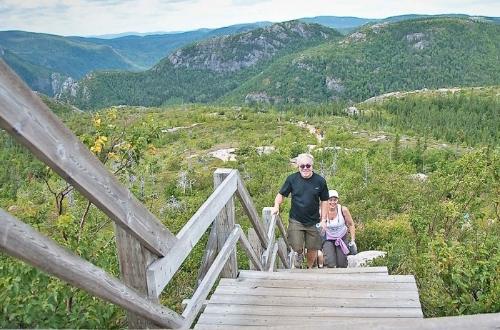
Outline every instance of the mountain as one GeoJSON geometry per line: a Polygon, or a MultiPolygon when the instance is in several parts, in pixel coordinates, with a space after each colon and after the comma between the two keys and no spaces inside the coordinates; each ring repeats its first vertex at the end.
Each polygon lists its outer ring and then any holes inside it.
{"type": "Polygon", "coordinates": [[[236,88],[249,79],[257,75],[276,59],[328,41],[342,38],[339,33],[331,29],[315,24],[308,24],[297,21],[290,21],[269,26],[234,35],[227,35],[202,41],[177,50],[164,59],[151,69],[142,73],[124,72],[97,72],[88,76],[73,87],[74,94],[67,89],[58,97],[74,102],[78,107],[89,108],[120,104],[155,106],[173,102],[211,102],[236,88]]]}
{"type": "Polygon", "coordinates": [[[500,85],[500,62],[498,58],[500,46],[500,25],[469,18],[454,18],[442,17],[379,23],[367,26],[345,37],[322,26],[305,24],[298,21],[283,23],[241,34],[210,39],[177,50],[150,70],[143,73],[123,73],[119,72],[97,73],[72,86],[73,94],[65,92],[60,97],[75,103],[79,107],[88,108],[122,104],[147,106],[183,102],[208,102],[217,101],[235,104],[247,103],[290,104],[344,100],[357,102],[386,92],[446,87],[500,85]]]}
{"type": "Polygon", "coordinates": [[[100,45],[84,41],[75,42],[70,38],[47,34],[34,33],[19,31],[2,31],[0,35],[0,47],[3,51],[5,60],[24,80],[33,90],[52,95],[66,78],[80,79],[88,72],[101,69],[118,69],[129,70],[138,69],[138,67],[123,57],[108,45],[100,45]]]}
{"type": "Polygon", "coordinates": [[[323,25],[335,29],[344,34],[348,34],[364,25],[379,23],[395,22],[425,18],[443,18],[447,17],[454,18],[469,18],[486,22],[496,23],[500,23],[500,17],[471,16],[463,14],[451,14],[431,15],[409,14],[407,15],[401,15],[389,17],[381,19],[337,16],[321,16],[306,18],[302,18],[299,20],[309,23],[314,23],[323,25]]]}
{"type": "Polygon", "coordinates": [[[109,46],[141,70],[145,70],[150,68],[176,49],[191,43],[201,40],[223,35],[229,35],[244,32],[272,24],[268,22],[256,22],[258,23],[239,24],[216,29],[202,29],[186,32],[158,34],[141,36],[133,35],[110,39],[74,37],[68,37],[74,41],[92,42],[96,44],[109,46]]]}
{"type": "Polygon", "coordinates": [[[381,19],[373,19],[353,17],[326,16],[316,16],[318,17],[303,18],[299,20],[308,23],[314,23],[323,25],[334,29],[342,33],[346,34],[353,31],[361,26],[373,22],[377,22],[381,19]]]}
{"type": "Polygon", "coordinates": [[[84,40],[76,42],[70,38],[47,34],[34,33],[19,31],[4,31],[0,33],[0,47],[7,49],[25,61],[35,65],[49,69],[53,71],[63,73],[78,79],[82,77],[87,73],[93,70],[104,69],[137,69],[137,66],[130,62],[108,45],[101,45],[84,40]]]}
{"type": "Polygon", "coordinates": [[[240,24],[217,29],[202,29],[188,32],[141,36],[133,35],[110,39],[98,38],[70,37],[20,31],[0,31],[0,48],[4,50],[2,57],[28,84],[33,90],[52,95],[59,91],[59,87],[65,82],[60,79],[76,80],[93,71],[104,70],[124,70],[137,71],[149,69],[160,60],[169,54],[175,49],[196,41],[222,35],[239,33],[272,24],[268,22],[255,22],[257,23],[240,24]]]}
{"type": "MultiPolygon", "coordinates": [[[[47,34],[18,31],[6,31],[0,32],[0,46],[9,57],[4,57],[13,67],[29,85],[33,89],[51,96],[59,92],[59,86],[71,84],[73,80],[81,79],[85,75],[93,71],[106,70],[117,70],[140,71],[147,70],[177,49],[196,42],[217,36],[236,34],[271,25],[271,22],[257,22],[229,26],[218,29],[201,29],[188,32],[123,36],[111,39],[107,37],[101,38],[65,37],[47,34]]],[[[353,17],[322,16],[301,19],[301,21],[315,23],[334,28],[345,34],[368,24],[413,20],[419,18],[445,17],[468,18],[475,21],[492,22],[498,24],[500,21],[499,17],[475,17],[457,14],[432,16],[424,15],[402,15],[379,20],[353,17]]]]}
{"type": "Polygon", "coordinates": [[[367,26],[337,42],[330,42],[277,60],[257,76],[252,78],[224,97],[225,102],[243,102],[253,95],[258,95],[266,102],[321,102],[338,99],[360,101],[373,96],[393,91],[462,86],[500,85],[500,28],[498,24],[487,23],[473,19],[449,18],[429,18],[388,23],[381,23],[367,26]]]}

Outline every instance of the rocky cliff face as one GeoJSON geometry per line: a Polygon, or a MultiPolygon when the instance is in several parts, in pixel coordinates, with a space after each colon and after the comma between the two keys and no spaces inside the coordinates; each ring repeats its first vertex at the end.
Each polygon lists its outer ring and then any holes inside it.
{"type": "Polygon", "coordinates": [[[325,40],[331,37],[334,31],[317,25],[312,25],[297,21],[290,21],[288,22],[278,23],[265,28],[258,29],[237,35],[215,38],[192,45],[178,50],[168,57],[168,61],[176,68],[182,67],[187,68],[208,70],[219,73],[228,72],[234,72],[251,67],[264,60],[270,59],[274,56],[281,50],[288,47],[292,47],[295,42],[321,39],[325,40]]]}

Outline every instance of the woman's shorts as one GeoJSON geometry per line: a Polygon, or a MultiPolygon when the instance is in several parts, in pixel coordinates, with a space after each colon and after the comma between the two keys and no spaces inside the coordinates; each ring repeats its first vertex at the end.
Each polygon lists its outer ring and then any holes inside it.
{"type": "Polygon", "coordinates": [[[289,219],[289,223],[287,232],[288,240],[294,251],[302,251],[305,246],[309,250],[320,250],[322,245],[322,240],[318,231],[315,225],[307,226],[304,225],[298,221],[293,219],[289,219]]]}

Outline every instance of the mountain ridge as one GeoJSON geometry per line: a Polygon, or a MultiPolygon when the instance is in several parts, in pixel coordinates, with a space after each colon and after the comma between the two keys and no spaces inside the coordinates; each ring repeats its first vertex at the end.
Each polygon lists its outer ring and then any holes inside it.
{"type": "MultiPolygon", "coordinates": [[[[264,37],[264,32],[254,35],[253,43],[243,42],[253,31],[242,34],[206,40],[180,49],[163,60],[151,70],[138,74],[114,73],[99,73],[80,81],[76,98],[63,93],[61,97],[85,108],[122,104],[149,106],[181,102],[221,102],[231,104],[273,104],[320,103],[338,100],[357,102],[373,96],[389,92],[431,88],[492,85],[500,84],[500,66],[497,60],[497,55],[500,48],[500,25],[459,18],[422,18],[417,20],[379,23],[367,26],[345,37],[337,33],[334,38],[320,39],[302,49],[291,49],[258,66],[246,65],[263,49],[271,50],[284,23],[265,28],[268,32],[274,30],[274,35],[264,37]],[[117,98],[112,93],[119,93],[121,97],[117,98]]],[[[310,25],[319,30],[320,25],[310,25]]]]}

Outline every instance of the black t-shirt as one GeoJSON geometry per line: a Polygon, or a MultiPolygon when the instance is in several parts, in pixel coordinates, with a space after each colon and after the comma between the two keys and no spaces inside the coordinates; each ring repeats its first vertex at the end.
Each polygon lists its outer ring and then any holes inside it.
{"type": "Polygon", "coordinates": [[[319,210],[320,200],[325,201],[329,199],[327,184],[325,179],[319,175],[313,172],[311,177],[306,179],[302,177],[300,173],[297,172],[288,176],[280,190],[279,193],[285,197],[292,193],[291,208],[289,213],[289,217],[298,221],[307,226],[313,225],[319,222],[320,218],[319,210]]]}

